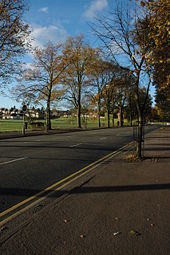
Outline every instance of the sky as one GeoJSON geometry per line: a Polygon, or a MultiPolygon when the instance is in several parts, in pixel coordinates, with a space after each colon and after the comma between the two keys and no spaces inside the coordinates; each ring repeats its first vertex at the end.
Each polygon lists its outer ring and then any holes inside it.
{"type": "MultiPolygon", "coordinates": [[[[114,9],[114,6],[117,0],[27,0],[28,5],[29,9],[25,14],[24,19],[30,26],[32,30],[32,36],[34,39],[33,46],[41,46],[45,45],[48,41],[59,42],[64,42],[69,35],[74,36],[78,35],[83,34],[87,42],[90,43],[91,47],[95,47],[98,43],[97,39],[93,34],[89,25],[89,24],[95,20],[95,18],[105,14],[114,9]]],[[[22,104],[13,100],[8,97],[0,96],[0,108],[4,107],[8,108],[14,106],[18,107],[22,104]]],[[[31,56],[28,55],[25,60],[28,64],[31,63],[31,56]]],[[[126,3],[128,0],[122,0],[126,3]]]]}

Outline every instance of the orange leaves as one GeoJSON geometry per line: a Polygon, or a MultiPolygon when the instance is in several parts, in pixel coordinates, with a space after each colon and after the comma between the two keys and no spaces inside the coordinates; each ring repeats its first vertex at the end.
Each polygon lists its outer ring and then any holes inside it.
{"type": "Polygon", "coordinates": [[[129,73],[130,75],[133,74],[134,71],[130,70],[129,73]]]}
{"type": "Polygon", "coordinates": [[[82,36],[78,36],[76,37],[70,37],[67,41],[64,47],[63,51],[63,55],[66,62],[67,64],[68,62],[68,67],[66,70],[66,76],[71,76],[72,79],[75,79],[75,76],[80,83],[85,76],[89,74],[90,70],[89,67],[95,60],[95,50],[91,48],[87,45],[84,43],[83,38],[82,36]]]}
{"type": "Polygon", "coordinates": [[[58,89],[55,89],[53,90],[51,96],[51,101],[57,100],[56,101],[62,98],[62,97],[65,93],[65,89],[61,89],[63,88],[56,90],[58,89]]]}
{"type": "Polygon", "coordinates": [[[24,0],[7,0],[1,0],[0,3],[0,66],[1,64],[0,76],[5,78],[11,75],[16,71],[17,72],[18,71],[16,65],[18,63],[16,57],[26,52],[25,46],[28,46],[28,41],[27,39],[30,32],[28,26],[22,19],[22,15],[24,11],[25,7],[24,6],[24,0]]]}
{"type": "Polygon", "coordinates": [[[35,94],[36,98],[38,101],[42,100],[47,102],[61,99],[61,98],[65,92],[65,90],[61,84],[62,75],[66,67],[65,62],[64,64],[61,52],[61,44],[55,44],[49,43],[46,48],[40,49],[41,48],[36,48],[33,52],[34,60],[34,64],[32,64],[31,68],[27,69],[23,74],[22,79],[30,86],[26,86],[26,90],[27,89],[35,94]]]}
{"type": "Polygon", "coordinates": [[[142,26],[146,27],[146,31],[145,34],[147,39],[146,42],[146,46],[141,40],[140,47],[145,56],[148,65],[152,66],[153,73],[154,77],[154,83],[160,86],[167,83],[167,77],[169,72],[168,61],[168,52],[170,47],[169,42],[169,38],[170,24],[169,22],[170,18],[170,14],[168,10],[170,6],[169,0],[154,0],[150,1],[148,0],[140,1],[142,7],[145,7],[147,14],[146,18],[141,22],[142,26]]]}

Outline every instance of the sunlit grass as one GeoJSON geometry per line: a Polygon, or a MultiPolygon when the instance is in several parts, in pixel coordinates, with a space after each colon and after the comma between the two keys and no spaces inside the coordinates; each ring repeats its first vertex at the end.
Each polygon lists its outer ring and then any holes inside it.
{"type": "MultiPolygon", "coordinates": [[[[52,129],[73,129],[77,127],[77,122],[76,117],[60,117],[62,118],[52,119],[52,129]]],[[[18,131],[22,131],[23,124],[23,120],[0,120],[0,132],[18,131]]],[[[98,127],[98,123],[96,118],[82,118],[82,127],[83,129],[96,128],[98,127]]],[[[107,119],[103,118],[101,120],[101,127],[107,127],[107,119]]],[[[28,121],[28,126],[27,130],[30,131],[32,130],[32,127],[28,121]]],[[[33,122],[43,122],[45,126],[45,120],[36,120],[33,122]]],[[[128,125],[127,120],[125,120],[123,124],[128,125]]],[[[115,126],[117,122],[117,119],[115,119],[115,126]]],[[[110,122],[112,128],[112,119],[110,122]]]]}

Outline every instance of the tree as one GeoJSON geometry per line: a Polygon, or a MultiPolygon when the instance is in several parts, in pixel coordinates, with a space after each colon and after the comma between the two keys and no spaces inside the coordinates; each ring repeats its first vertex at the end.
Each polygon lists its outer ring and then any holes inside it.
{"type": "Polygon", "coordinates": [[[169,5],[169,0],[154,0],[150,1],[146,0],[141,2],[142,6],[146,10],[147,14],[141,21],[141,25],[147,24],[148,43],[151,42],[149,46],[150,50],[149,61],[150,59],[150,64],[153,68],[153,80],[156,87],[156,100],[157,104],[161,110],[161,114],[166,120],[169,115],[170,109],[170,92],[169,94],[170,86],[170,72],[169,74],[170,67],[169,54],[168,54],[170,46],[169,35],[169,29],[170,27],[169,22],[170,18],[169,5]]]}
{"type": "Polygon", "coordinates": [[[120,126],[123,127],[123,109],[126,101],[127,95],[132,86],[132,75],[129,74],[129,70],[122,70],[119,65],[110,62],[102,59],[99,54],[95,61],[90,67],[90,80],[94,89],[91,91],[94,93],[93,98],[93,102],[97,104],[98,120],[98,126],[100,129],[100,119],[102,102],[103,102],[107,112],[108,126],[110,128],[110,114],[113,113],[113,127],[114,123],[115,109],[119,108],[120,116],[120,126]]]}
{"type": "Polygon", "coordinates": [[[161,121],[169,121],[170,119],[170,86],[163,87],[159,86],[157,86],[156,92],[157,90],[156,99],[156,105],[158,108],[160,113],[160,117],[161,121]]]}
{"type": "Polygon", "coordinates": [[[151,121],[160,121],[160,112],[157,106],[156,105],[153,109],[152,107],[152,112],[151,121]]]}
{"type": "Polygon", "coordinates": [[[146,32],[145,34],[143,30],[141,31],[138,21],[139,19],[137,12],[134,16],[134,8],[131,14],[129,9],[118,7],[112,14],[112,16],[104,17],[102,19],[98,19],[98,24],[97,22],[96,29],[93,25],[93,29],[99,38],[100,38],[107,50],[109,50],[111,56],[113,60],[117,62],[121,66],[122,70],[129,69],[129,73],[134,75],[135,79],[135,84],[134,82],[135,89],[136,105],[138,113],[139,119],[139,130],[138,134],[137,151],[137,155],[139,159],[142,157],[141,151],[142,147],[142,142],[143,136],[142,132],[143,128],[143,122],[146,103],[149,91],[150,84],[151,80],[151,76],[150,69],[148,64],[147,59],[149,52],[149,47],[147,43],[148,38],[146,32]],[[145,79],[146,87],[146,97],[141,99],[139,91],[142,79],[145,79]]]}
{"type": "Polygon", "coordinates": [[[133,77],[130,73],[129,75],[129,69],[125,69],[121,70],[119,67],[119,72],[116,78],[115,78],[116,96],[116,104],[119,110],[120,120],[120,126],[123,127],[124,123],[124,109],[126,103],[127,105],[127,101],[130,93],[134,87],[134,82],[133,77]]]}
{"type": "Polygon", "coordinates": [[[137,115],[136,102],[133,91],[130,90],[128,94],[127,100],[126,111],[125,109],[126,115],[126,117],[130,123],[131,128],[133,125],[133,120],[135,120],[136,119],[137,121],[137,115]]]}
{"type": "Polygon", "coordinates": [[[81,109],[82,97],[87,91],[88,86],[87,73],[88,66],[92,60],[94,55],[94,50],[84,43],[83,38],[82,36],[79,36],[75,37],[71,37],[67,40],[63,50],[63,54],[68,64],[68,66],[65,71],[63,77],[63,84],[65,84],[66,90],[67,91],[66,95],[66,99],[73,104],[75,108],[77,111],[77,127],[81,129],[81,109]]]}
{"type": "Polygon", "coordinates": [[[95,59],[96,60],[92,62],[89,67],[89,74],[90,80],[92,87],[91,99],[91,103],[95,106],[97,102],[97,112],[98,124],[98,128],[102,127],[101,126],[100,116],[101,114],[101,99],[102,89],[105,83],[104,82],[103,74],[104,66],[103,67],[104,62],[102,60],[100,56],[100,50],[96,50],[95,59]]]}
{"type": "Polygon", "coordinates": [[[34,62],[32,68],[25,70],[21,79],[20,86],[16,89],[20,91],[19,94],[29,95],[33,94],[37,101],[46,101],[46,132],[51,129],[51,118],[50,114],[51,108],[51,101],[57,100],[61,99],[61,98],[65,91],[61,84],[61,76],[65,69],[66,69],[67,65],[63,59],[63,57],[61,54],[61,50],[62,44],[57,44],[55,45],[49,42],[46,48],[37,48],[33,50],[34,62]],[[25,84],[23,84],[23,80],[25,80],[25,84]]]}
{"type": "MultiPolygon", "coordinates": [[[[130,126],[132,126],[134,118],[135,119],[137,119],[137,110],[136,103],[137,105],[135,94],[135,76],[134,78],[133,74],[129,74],[129,72],[127,69],[125,73],[126,74],[124,82],[124,93],[126,98],[125,113],[128,120],[129,122],[130,120],[130,126]]],[[[140,101],[142,101],[141,99],[140,101]]]]}
{"type": "MultiPolygon", "coordinates": [[[[133,91],[131,91],[130,96],[129,94],[127,100],[126,113],[128,120],[130,120],[132,127],[132,120],[139,120],[138,113],[136,105],[136,99],[135,99],[133,91]]],[[[147,97],[146,106],[144,112],[144,122],[149,121],[151,117],[152,105],[152,99],[150,93],[147,97]]],[[[146,92],[147,94],[145,87],[141,88],[140,88],[139,92],[141,100],[141,104],[146,97],[146,92]],[[142,99],[143,97],[143,101],[142,99]]]]}
{"type": "Polygon", "coordinates": [[[147,13],[146,16],[142,21],[143,23],[147,21],[147,30],[149,41],[151,41],[150,48],[150,55],[151,63],[154,67],[154,79],[158,80],[158,84],[162,86],[170,85],[168,80],[169,74],[169,59],[168,55],[169,49],[169,27],[170,29],[169,21],[170,17],[169,6],[169,1],[167,0],[153,0],[151,1],[147,0],[143,0],[145,1],[141,1],[142,5],[144,6],[147,13]]]}
{"type": "Polygon", "coordinates": [[[7,78],[12,77],[12,76],[17,70],[17,65],[19,61],[17,57],[25,53],[26,47],[27,45],[28,47],[28,40],[27,39],[30,32],[28,26],[22,19],[25,8],[24,1],[22,0],[1,0],[0,3],[0,81],[2,82],[6,82],[7,78]]]}
{"type": "MultiPolygon", "coordinates": [[[[108,85],[111,81],[114,75],[114,73],[117,68],[117,67],[113,65],[113,64],[102,59],[101,55],[101,51],[97,50],[96,53],[96,57],[95,61],[92,62],[89,67],[90,70],[89,71],[90,81],[92,85],[93,101],[97,106],[98,125],[99,129],[101,126],[100,115],[101,117],[101,112],[102,98],[106,97],[105,98],[105,102],[108,100],[112,100],[112,96],[110,94],[111,92],[111,87],[106,89],[106,85],[108,85]]],[[[110,127],[110,119],[108,122],[108,126],[110,127]]],[[[106,103],[110,109],[110,104],[106,103]]],[[[108,108],[108,114],[110,114],[110,110],[108,108]]]]}
{"type": "Polygon", "coordinates": [[[106,108],[107,114],[107,127],[110,128],[110,120],[111,106],[113,102],[114,92],[115,94],[115,89],[113,81],[112,80],[106,84],[102,91],[103,101],[104,99],[104,104],[106,108]]]}
{"type": "MultiPolygon", "coordinates": [[[[102,92],[102,96],[107,113],[108,127],[110,127],[110,116],[111,112],[113,115],[113,119],[112,117],[113,123],[113,127],[114,125],[114,112],[116,105],[121,109],[120,113],[121,117],[121,121],[122,119],[123,110],[124,98],[125,100],[124,96],[125,94],[123,92],[124,88],[123,87],[122,77],[122,73],[120,68],[119,65],[113,64],[110,62],[106,62],[106,66],[104,71],[105,85],[103,88],[102,92]]],[[[122,120],[121,123],[122,125],[122,120]]]]}

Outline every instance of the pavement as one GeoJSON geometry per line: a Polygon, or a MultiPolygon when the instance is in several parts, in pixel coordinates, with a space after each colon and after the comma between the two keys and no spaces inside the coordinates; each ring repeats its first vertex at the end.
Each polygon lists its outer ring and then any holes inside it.
{"type": "Polygon", "coordinates": [[[65,255],[69,254],[80,255],[88,254],[93,255],[170,255],[170,219],[169,215],[170,209],[170,128],[167,127],[156,130],[148,134],[145,143],[144,161],[137,161],[133,155],[133,145],[128,150],[124,149],[118,154],[104,161],[94,169],[63,188],[60,197],[55,193],[44,201],[14,219],[0,228],[0,254],[20,255],[29,254],[38,254],[46,255],[50,254],[65,255]]]}

